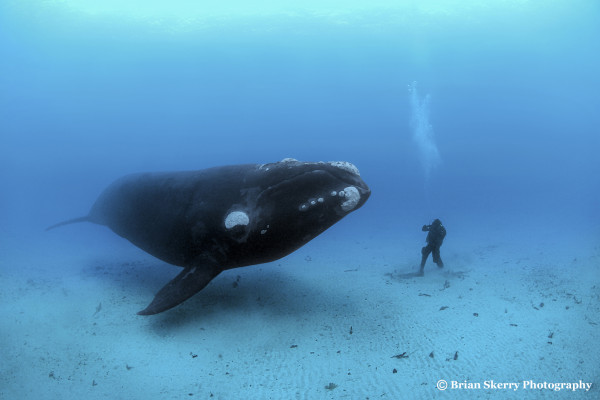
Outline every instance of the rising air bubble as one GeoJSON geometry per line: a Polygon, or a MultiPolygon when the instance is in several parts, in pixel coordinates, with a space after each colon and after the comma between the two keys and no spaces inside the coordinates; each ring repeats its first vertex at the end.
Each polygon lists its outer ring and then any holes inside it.
{"type": "Polygon", "coordinates": [[[429,120],[430,112],[430,95],[428,94],[421,99],[417,89],[417,81],[408,87],[410,96],[411,118],[410,122],[413,135],[413,139],[416,144],[424,170],[426,178],[429,178],[431,172],[441,161],[438,149],[435,142],[433,128],[429,120]]]}

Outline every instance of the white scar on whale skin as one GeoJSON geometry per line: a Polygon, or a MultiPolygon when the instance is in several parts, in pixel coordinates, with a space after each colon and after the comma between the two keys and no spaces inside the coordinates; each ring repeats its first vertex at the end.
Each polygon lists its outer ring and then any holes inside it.
{"type": "Polygon", "coordinates": [[[230,213],[226,216],[225,222],[225,226],[227,229],[231,229],[236,226],[243,225],[245,225],[244,226],[249,224],[249,218],[247,214],[243,212],[239,211],[234,211],[230,213]]]}

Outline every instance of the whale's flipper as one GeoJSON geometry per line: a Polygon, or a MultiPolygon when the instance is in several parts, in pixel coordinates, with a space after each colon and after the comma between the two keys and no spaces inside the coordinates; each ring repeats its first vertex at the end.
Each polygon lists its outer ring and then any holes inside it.
{"type": "Polygon", "coordinates": [[[46,231],[65,225],[74,223],[85,222],[91,222],[90,217],[88,216],[83,216],[85,217],[80,217],[67,220],[50,226],[46,228],[46,231]]]}
{"type": "Polygon", "coordinates": [[[223,270],[215,265],[203,266],[187,267],[157,293],[153,300],[147,308],[137,313],[139,315],[151,315],[159,313],[174,307],[183,302],[201,290],[214,278],[223,270]]]}

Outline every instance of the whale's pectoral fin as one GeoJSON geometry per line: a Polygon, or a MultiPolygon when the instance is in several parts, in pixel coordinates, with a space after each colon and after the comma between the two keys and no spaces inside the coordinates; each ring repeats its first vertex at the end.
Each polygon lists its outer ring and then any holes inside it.
{"type": "Polygon", "coordinates": [[[153,300],[147,308],[139,312],[138,315],[153,315],[165,311],[174,307],[183,302],[201,290],[214,278],[222,271],[216,266],[198,266],[196,267],[187,267],[157,293],[153,300]]]}

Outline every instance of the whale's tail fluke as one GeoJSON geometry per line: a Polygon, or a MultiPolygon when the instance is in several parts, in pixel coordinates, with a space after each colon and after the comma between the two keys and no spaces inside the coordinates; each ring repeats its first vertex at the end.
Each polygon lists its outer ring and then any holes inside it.
{"type": "Polygon", "coordinates": [[[91,222],[90,217],[88,216],[83,216],[85,217],[80,217],[67,220],[50,226],[45,229],[45,231],[48,231],[55,228],[65,225],[74,223],[85,222],[91,222]]]}

